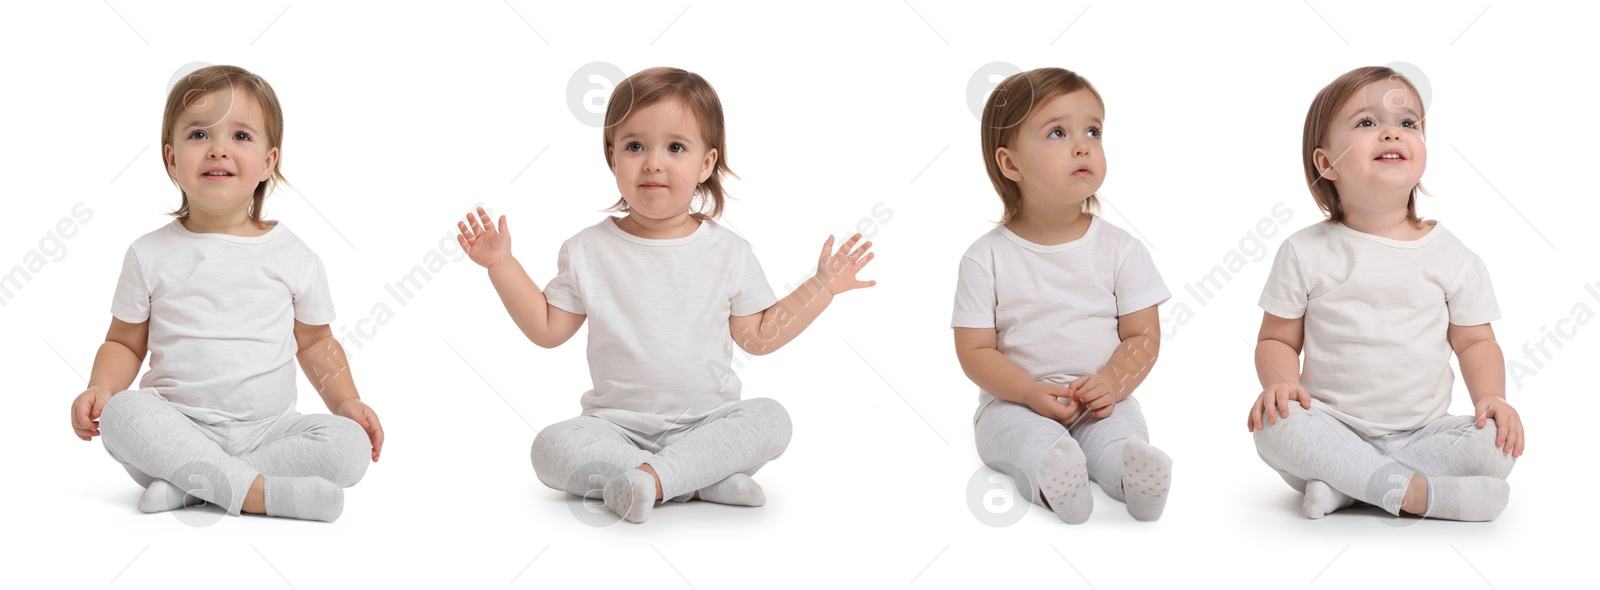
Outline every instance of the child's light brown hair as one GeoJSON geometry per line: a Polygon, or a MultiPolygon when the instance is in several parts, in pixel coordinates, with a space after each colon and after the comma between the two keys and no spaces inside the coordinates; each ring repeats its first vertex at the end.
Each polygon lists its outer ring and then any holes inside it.
{"type": "MultiPolygon", "coordinates": [[[[1325,147],[1331,125],[1341,106],[1364,86],[1376,82],[1396,79],[1415,95],[1421,97],[1415,86],[1406,78],[1392,68],[1380,66],[1356,68],[1344,74],[1322,89],[1315,97],[1307,113],[1303,133],[1303,163],[1308,186],[1316,202],[1331,224],[1343,222],[1345,217],[1337,190],[1333,182],[1323,178],[1315,160],[1315,150],[1325,147]]],[[[1407,219],[1415,227],[1421,227],[1421,220],[1416,211],[1417,193],[1428,194],[1419,182],[1412,190],[1407,205],[1407,219]]],[[[1418,128],[1425,133],[1425,106],[1419,101],[1415,108],[1419,117],[1418,128]]]]}
{"type": "MultiPolygon", "coordinates": [[[[982,116],[981,141],[987,173],[1004,206],[1001,224],[1010,223],[1022,210],[1022,198],[1020,187],[1013,181],[1002,174],[996,156],[999,147],[1008,147],[1017,135],[1018,127],[1036,106],[1041,106],[1053,98],[1081,90],[1087,90],[1104,109],[1103,99],[1088,81],[1074,72],[1060,68],[1039,68],[1010,76],[1000,83],[988,97],[982,116]]],[[[1097,196],[1091,195],[1082,203],[1082,210],[1091,214],[1098,211],[1097,196]]]]}
{"type": "MultiPolygon", "coordinates": [[[[217,65],[202,68],[181,78],[169,92],[164,112],[161,135],[163,166],[166,167],[165,156],[166,148],[174,143],[175,125],[183,111],[211,93],[230,89],[238,95],[252,97],[261,108],[264,120],[264,132],[268,150],[282,145],[283,121],[281,106],[271,86],[260,76],[235,66],[217,65]]],[[[283,157],[281,148],[270,177],[256,186],[248,215],[250,220],[260,227],[265,227],[262,217],[264,199],[277,184],[287,182],[281,171],[283,157]]],[[[179,208],[169,214],[185,221],[189,214],[189,205],[185,193],[179,208]]],[[[169,173],[169,179],[183,191],[176,178],[169,173]]]]}
{"type": "MultiPolygon", "coordinates": [[[[603,147],[608,168],[616,167],[613,153],[616,128],[635,109],[644,108],[663,101],[675,99],[680,101],[696,116],[708,148],[717,150],[716,158],[710,177],[696,186],[695,195],[699,197],[700,205],[691,215],[699,220],[718,219],[723,209],[727,193],[723,186],[723,175],[736,176],[728,165],[723,110],[716,92],[702,76],[677,68],[658,67],[643,70],[628,77],[615,88],[608,102],[603,126],[603,147]],[[710,212],[703,211],[709,200],[710,212]]],[[[624,199],[620,199],[606,211],[628,211],[628,205],[624,199]]]]}

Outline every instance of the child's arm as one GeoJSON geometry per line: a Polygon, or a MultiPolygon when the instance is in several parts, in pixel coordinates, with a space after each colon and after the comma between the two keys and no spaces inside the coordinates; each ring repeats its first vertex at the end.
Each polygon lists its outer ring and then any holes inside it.
{"type": "Polygon", "coordinates": [[[1027,406],[1039,415],[1065,423],[1071,423],[1081,415],[1082,407],[1076,399],[1072,399],[1066,386],[1046,381],[1037,381],[997,350],[997,334],[994,328],[954,328],[957,357],[967,377],[985,391],[1000,399],[1027,406]],[[1064,406],[1058,398],[1068,398],[1064,406]]]}
{"type": "Polygon", "coordinates": [[[72,404],[71,421],[75,432],[81,440],[87,441],[99,435],[98,420],[105,405],[111,396],[127,389],[137,375],[147,351],[149,324],[148,320],[137,324],[132,324],[113,318],[104,343],[99,347],[93,364],[87,389],[78,396],[72,404]]]}
{"type": "Polygon", "coordinates": [[[344,350],[335,338],[329,325],[308,325],[295,320],[294,333],[298,350],[296,356],[303,371],[332,414],[352,419],[368,433],[372,446],[372,461],[378,461],[384,440],[384,432],[379,419],[375,412],[360,399],[352,377],[344,350]]]}
{"type": "Polygon", "coordinates": [[[817,273],[785,297],[759,314],[729,317],[730,333],[735,343],[751,355],[763,355],[773,352],[792,340],[814,321],[831,302],[834,296],[850,290],[875,286],[875,281],[858,281],[856,275],[876,254],[868,252],[872,242],[867,242],[851,251],[861,236],[856,234],[830,255],[834,239],[831,235],[823,246],[817,273]]]}
{"type": "Polygon", "coordinates": [[[1145,379],[1153,367],[1159,352],[1160,340],[1159,312],[1157,306],[1153,306],[1118,317],[1118,330],[1121,343],[1105,366],[1097,374],[1080,377],[1067,386],[1070,394],[1097,418],[1106,418],[1113,413],[1115,404],[1127,398],[1145,379]]]}
{"type": "Polygon", "coordinates": [[[1283,318],[1264,312],[1255,355],[1256,369],[1263,391],[1254,404],[1247,422],[1247,429],[1252,432],[1267,425],[1261,421],[1264,413],[1268,422],[1275,424],[1280,417],[1287,418],[1289,413],[1289,402],[1291,398],[1299,401],[1303,408],[1310,409],[1310,395],[1300,384],[1300,362],[1299,355],[1304,341],[1304,316],[1292,319],[1283,318]]]}
{"type": "Polygon", "coordinates": [[[1488,419],[1495,419],[1497,427],[1496,445],[1517,458],[1523,453],[1525,438],[1519,414],[1505,399],[1505,379],[1503,355],[1489,323],[1476,326],[1461,326],[1450,324],[1447,331],[1447,337],[1457,357],[1465,383],[1474,404],[1478,428],[1485,427],[1488,419]]]}
{"type": "Polygon", "coordinates": [[[476,214],[468,213],[467,219],[472,225],[458,221],[458,242],[474,262],[488,269],[490,279],[512,319],[526,337],[540,347],[553,348],[565,342],[573,336],[586,319],[585,315],[572,313],[549,304],[544,294],[511,253],[511,238],[508,231],[506,217],[501,215],[497,229],[483,208],[479,207],[476,214]]]}

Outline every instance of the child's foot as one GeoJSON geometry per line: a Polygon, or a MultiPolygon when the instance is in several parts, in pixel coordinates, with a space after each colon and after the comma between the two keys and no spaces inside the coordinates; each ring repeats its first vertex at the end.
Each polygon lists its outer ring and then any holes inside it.
{"type": "Polygon", "coordinates": [[[1142,521],[1155,521],[1162,515],[1171,485],[1170,477],[1172,461],[1165,453],[1141,440],[1130,438],[1124,442],[1121,453],[1123,462],[1122,485],[1128,512],[1134,519],[1142,521]]]}
{"type": "Polygon", "coordinates": [[[640,523],[645,521],[654,505],[656,484],[655,478],[640,469],[631,469],[607,481],[602,490],[602,498],[605,506],[629,522],[640,523]]]}
{"type": "Polygon", "coordinates": [[[1428,476],[1426,480],[1428,504],[1424,517],[1462,521],[1489,521],[1497,518],[1509,503],[1509,484],[1503,479],[1485,476],[1452,477],[1440,476],[1428,476]]]}
{"type": "Polygon", "coordinates": [[[344,492],[340,486],[320,477],[273,477],[265,479],[263,501],[267,516],[334,522],[342,513],[344,492]]]}
{"type": "Polygon", "coordinates": [[[1306,482],[1302,508],[1308,518],[1319,519],[1332,512],[1351,506],[1356,503],[1355,499],[1336,490],[1319,480],[1310,480],[1306,482]]]}
{"type": "Polygon", "coordinates": [[[727,478],[700,490],[696,494],[699,500],[722,504],[753,507],[764,505],[766,499],[762,487],[748,475],[741,473],[735,473],[727,478]]]}
{"type": "Polygon", "coordinates": [[[1085,458],[1077,443],[1068,436],[1063,435],[1045,457],[1040,470],[1035,476],[1042,497],[1059,519],[1068,524],[1081,524],[1087,521],[1093,509],[1093,496],[1088,487],[1088,477],[1085,458]]]}
{"type": "Polygon", "coordinates": [[[138,510],[145,513],[154,513],[175,510],[187,506],[198,505],[205,502],[199,498],[194,496],[162,479],[155,479],[146,489],[137,502],[138,510]]]}

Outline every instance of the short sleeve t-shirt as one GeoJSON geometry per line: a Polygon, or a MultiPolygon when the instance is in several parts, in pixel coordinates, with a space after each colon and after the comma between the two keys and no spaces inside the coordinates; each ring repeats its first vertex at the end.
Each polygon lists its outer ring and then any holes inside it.
{"type": "MultiPolygon", "coordinates": [[[[962,256],[951,328],[991,328],[996,330],[998,351],[1036,380],[1054,375],[1074,378],[1099,372],[1121,343],[1117,318],[1164,302],[1171,296],[1145,247],[1130,234],[1095,215],[1082,238],[1063,244],[1047,246],[1030,242],[1001,225],[977,239],[962,256]]],[[[980,390],[980,411],[996,398],[980,390]]]]}
{"type": "Polygon", "coordinates": [[[1264,312],[1287,319],[1305,317],[1301,383],[1312,397],[1313,406],[1367,436],[1378,436],[1415,430],[1447,413],[1454,376],[1449,363],[1452,352],[1447,336],[1448,325],[1474,326],[1501,318],[1484,262],[1437,222],[1425,236],[1408,242],[1362,233],[1343,225],[1324,222],[1303,229],[1288,237],[1280,247],[1259,303],[1264,312]]]}
{"type": "Polygon", "coordinates": [[[691,235],[673,239],[649,239],[631,235],[617,226],[614,218],[609,217],[566,240],[559,253],[557,274],[543,290],[549,304],[572,313],[586,314],[589,326],[587,356],[593,387],[580,398],[584,415],[597,416],[637,432],[658,433],[693,424],[719,408],[740,400],[742,384],[732,367],[733,344],[728,318],[763,312],[777,301],[749,244],[734,233],[710,221],[702,221],[691,235]]]}
{"type": "Polygon", "coordinates": [[[294,412],[296,387],[294,322],[324,326],[335,318],[325,271],[319,257],[281,222],[259,237],[190,232],[177,220],[139,238],[128,248],[110,309],[115,318],[130,323],[149,322],[149,368],[140,383],[195,420],[210,424],[273,418],[294,412]]]}

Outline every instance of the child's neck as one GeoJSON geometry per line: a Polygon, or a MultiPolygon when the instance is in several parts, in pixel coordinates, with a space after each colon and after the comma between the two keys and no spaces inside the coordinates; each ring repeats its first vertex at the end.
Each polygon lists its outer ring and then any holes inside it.
{"type": "Polygon", "coordinates": [[[653,220],[631,213],[615,221],[616,225],[625,232],[638,237],[648,239],[675,239],[689,236],[699,227],[700,221],[687,213],[665,219],[653,220]]]}
{"type": "Polygon", "coordinates": [[[1423,224],[1419,227],[1410,221],[1407,208],[1403,206],[1392,209],[1378,209],[1345,207],[1343,211],[1344,215],[1343,224],[1358,232],[1390,239],[1406,241],[1418,239],[1429,233],[1432,224],[1423,224]]]}
{"type": "Polygon", "coordinates": [[[1033,209],[1026,209],[1006,224],[1007,228],[1027,241],[1046,246],[1060,245],[1074,241],[1084,236],[1090,224],[1092,216],[1082,211],[1080,206],[1075,204],[1072,208],[1065,208],[1055,211],[1040,211],[1033,209]]]}
{"type": "Polygon", "coordinates": [[[188,217],[181,222],[185,229],[194,233],[209,233],[222,234],[245,237],[255,237],[263,235],[271,230],[271,224],[264,228],[259,226],[249,218],[247,211],[240,211],[223,214],[215,214],[190,208],[188,217]]]}

